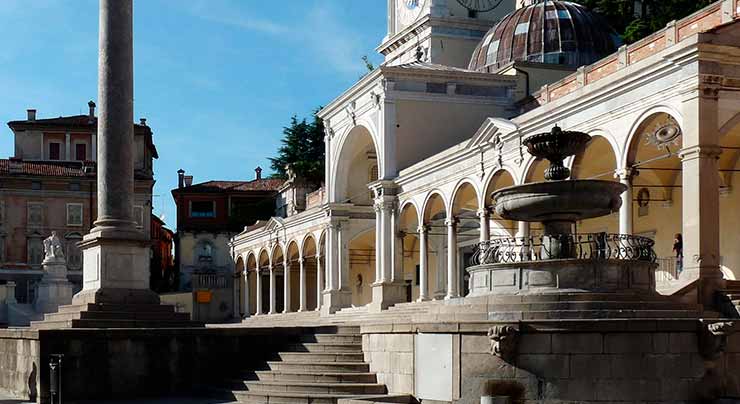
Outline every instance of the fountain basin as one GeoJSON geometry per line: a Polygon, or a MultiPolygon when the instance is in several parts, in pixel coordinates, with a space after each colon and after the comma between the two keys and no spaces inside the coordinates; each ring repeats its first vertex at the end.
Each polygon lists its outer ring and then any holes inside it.
{"type": "Polygon", "coordinates": [[[618,182],[601,180],[560,180],[525,184],[500,189],[492,194],[495,201],[495,212],[504,219],[531,222],[570,222],[607,215],[619,210],[622,203],[620,195],[627,190],[626,186],[618,182]]]}
{"type": "Polygon", "coordinates": [[[469,296],[549,294],[584,293],[614,293],[655,294],[655,279],[654,270],[658,264],[647,261],[631,261],[615,259],[603,260],[577,259],[560,259],[554,260],[485,264],[465,268],[470,275],[469,282],[470,291],[469,296]]]}

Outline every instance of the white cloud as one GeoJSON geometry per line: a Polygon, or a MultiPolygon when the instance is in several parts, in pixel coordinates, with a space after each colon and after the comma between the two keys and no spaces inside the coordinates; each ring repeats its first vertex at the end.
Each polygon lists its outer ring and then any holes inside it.
{"type": "Polygon", "coordinates": [[[287,32],[288,28],[272,20],[250,15],[242,11],[242,8],[231,6],[228,2],[218,1],[217,2],[211,1],[199,0],[185,2],[187,12],[194,16],[210,22],[234,27],[247,30],[269,34],[281,34],[287,32]]]}

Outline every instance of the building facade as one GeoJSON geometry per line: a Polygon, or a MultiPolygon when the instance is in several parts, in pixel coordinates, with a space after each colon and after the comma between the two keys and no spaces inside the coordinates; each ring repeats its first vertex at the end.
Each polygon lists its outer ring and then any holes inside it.
{"type": "Polygon", "coordinates": [[[578,222],[578,233],[640,234],[654,239],[660,265],[655,276],[665,294],[693,284],[699,300],[708,304],[724,280],[740,277],[740,257],[737,252],[737,184],[740,108],[737,92],[738,8],[732,0],[720,1],[630,46],[621,46],[612,31],[584,8],[567,2],[539,2],[529,5],[504,4],[487,14],[459,12],[462,1],[389,2],[389,33],[378,49],[387,60],[319,112],[326,124],[326,176],[322,203],[296,215],[274,219],[259,228],[250,228],[231,239],[238,268],[243,268],[244,312],[263,314],[321,309],[323,316],[354,306],[379,311],[399,302],[436,299],[455,299],[467,293],[466,267],[479,244],[495,237],[538,237],[540,225],[507,221],[492,215],[492,192],[503,187],[542,180],[546,164],[528,154],[521,140],[558,126],[591,134],[594,138],[585,151],[566,162],[575,178],[611,179],[628,185],[621,208],[608,217],[578,222]],[[683,260],[677,260],[673,248],[677,233],[683,235],[683,260]],[[506,15],[498,25],[492,21],[506,15]]]}
{"type": "MultiPolygon", "coordinates": [[[[93,226],[97,208],[96,191],[96,149],[97,121],[94,102],[89,102],[89,115],[69,116],[38,120],[36,110],[29,110],[26,120],[10,121],[8,125],[14,135],[15,152],[13,158],[0,160],[0,280],[16,282],[16,298],[21,303],[32,303],[34,287],[43,274],[41,264],[44,257],[42,241],[54,231],[64,240],[69,277],[79,290],[81,286],[83,261],[81,252],[76,245],[93,226]]],[[[135,168],[135,198],[134,215],[141,231],[149,237],[151,215],[153,180],[152,160],[159,157],[152,141],[152,132],[143,119],[135,128],[136,163],[135,168]]]]}
{"type": "Polygon", "coordinates": [[[279,179],[267,179],[261,177],[261,169],[257,167],[255,180],[249,181],[209,181],[192,185],[192,176],[186,176],[183,170],[178,171],[178,188],[171,191],[177,207],[177,232],[175,236],[175,265],[178,271],[179,281],[179,290],[191,290],[193,274],[221,275],[228,278],[230,287],[234,263],[229,240],[247,226],[270,217],[275,209],[277,193],[284,181],[279,179]]]}

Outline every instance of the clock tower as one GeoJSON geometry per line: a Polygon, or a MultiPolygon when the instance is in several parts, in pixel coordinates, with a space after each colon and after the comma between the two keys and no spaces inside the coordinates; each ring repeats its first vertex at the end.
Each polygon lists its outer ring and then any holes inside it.
{"type": "Polygon", "coordinates": [[[417,62],[423,62],[463,68],[467,67],[474,49],[489,29],[504,16],[512,12],[516,7],[517,0],[388,0],[388,34],[377,50],[385,56],[385,64],[396,65],[417,62]]]}

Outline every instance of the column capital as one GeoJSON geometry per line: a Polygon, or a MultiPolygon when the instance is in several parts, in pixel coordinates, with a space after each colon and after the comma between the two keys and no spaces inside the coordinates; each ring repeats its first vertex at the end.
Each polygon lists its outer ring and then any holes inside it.
{"type": "Polygon", "coordinates": [[[449,227],[453,227],[457,225],[459,223],[459,219],[458,218],[453,216],[453,217],[445,219],[445,225],[449,227]]]}
{"type": "Polygon", "coordinates": [[[722,148],[717,145],[698,145],[694,146],[691,146],[683,149],[678,152],[680,158],[685,161],[704,158],[711,158],[718,159],[722,153],[722,148]]]}
{"type": "Polygon", "coordinates": [[[631,181],[631,180],[635,173],[635,170],[631,167],[624,167],[622,168],[616,169],[614,174],[614,178],[621,180],[627,180],[631,181]]]}
{"type": "Polygon", "coordinates": [[[425,233],[424,234],[429,232],[429,225],[425,224],[418,226],[417,230],[419,234],[425,233]]]}
{"type": "Polygon", "coordinates": [[[477,210],[477,216],[482,219],[484,218],[488,218],[491,214],[491,212],[489,208],[488,207],[484,207],[477,210]]]}

